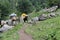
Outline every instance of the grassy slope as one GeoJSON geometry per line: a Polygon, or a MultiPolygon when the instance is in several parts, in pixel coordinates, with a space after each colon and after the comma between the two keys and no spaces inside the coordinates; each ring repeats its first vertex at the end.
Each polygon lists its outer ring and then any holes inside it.
{"type": "MultiPolygon", "coordinates": [[[[47,35],[53,32],[54,29],[55,31],[57,25],[57,27],[58,29],[60,25],[59,26],[60,22],[58,21],[60,18],[60,17],[57,17],[53,19],[49,19],[45,21],[37,22],[39,23],[34,26],[28,27],[26,30],[27,33],[32,34],[32,35],[34,39],[35,40],[40,40],[40,36],[42,36],[42,37],[47,35]],[[53,26],[53,27],[52,28],[52,26],[53,26]],[[56,24],[56,25],[55,25],[55,24],[56,24]]],[[[19,39],[18,30],[20,30],[22,26],[22,24],[19,24],[11,30],[8,31],[1,34],[0,35],[0,40],[18,40],[19,39]]],[[[35,14],[35,12],[29,15],[31,15],[31,18],[37,16],[38,16],[43,13],[45,12],[39,12],[35,14]]],[[[59,35],[59,32],[57,32],[58,34],[56,34],[57,38],[60,38],[60,36],[57,35],[59,35]]]]}
{"type": "MultiPolygon", "coordinates": [[[[55,17],[57,18],[47,19],[48,20],[38,22],[36,25],[30,26],[25,30],[26,32],[32,35],[34,40],[48,40],[46,39],[50,40],[56,40],[54,39],[53,39],[54,37],[58,40],[60,40],[60,16],[55,17]],[[51,35],[54,35],[55,33],[55,36],[54,36],[52,39],[51,35]]],[[[56,13],[60,13],[59,11],[60,11],[59,9],[56,13]]]]}
{"type": "Polygon", "coordinates": [[[18,30],[20,30],[22,26],[22,24],[19,24],[17,25],[11,30],[5,32],[1,34],[0,35],[0,40],[18,40],[19,39],[18,30]]]}

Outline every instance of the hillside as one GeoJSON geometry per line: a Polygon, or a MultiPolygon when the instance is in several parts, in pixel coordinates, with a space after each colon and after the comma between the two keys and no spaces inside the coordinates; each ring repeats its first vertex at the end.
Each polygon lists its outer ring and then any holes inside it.
{"type": "MultiPolygon", "coordinates": [[[[28,37],[29,38],[30,36],[29,35],[31,35],[32,38],[33,38],[33,40],[60,40],[60,15],[57,16],[50,19],[44,20],[44,21],[38,21],[37,24],[34,25],[28,24],[29,23],[19,24],[11,30],[9,30],[10,31],[4,32],[4,33],[0,35],[0,38],[1,40],[19,40],[21,38],[23,39],[23,37],[21,37],[23,35],[25,39],[28,37]],[[20,34],[18,34],[20,31],[21,35],[20,34]],[[24,32],[21,31],[23,30],[24,32]],[[22,30],[19,29],[22,29],[22,30]],[[29,35],[26,34],[29,34],[29,35]],[[24,25],[22,26],[22,25],[24,25]],[[22,33],[24,33],[22,34],[22,33]],[[23,28],[23,29],[22,28],[23,28]],[[24,35],[25,35],[25,36],[24,35]],[[26,37],[25,37],[26,36],[26,37]]],[[[41,12],[40,10],[39,12],[33,12],[33,13],[29,14],[29,16],[31,16],[31,18],[35,17],[35,16],[39,16],[40,14],[45,13],[47,14],[47,12],[41,12]]],[[[59,14],[60,13],[60,9],[58,9],[55,13],[59,14]]],[[[28,40],[28,39],[27,39],[28,40]]]]}
{"type": "Polygon", "coordinates": [[[0,26],[1,30],[4,30],[4,32],[0,31],[1,32],[0,35],[0,40],[60,40],[60,0],[0,0],[0,26]],[[31,22],[31,24],[27,23],[23,22],[25,23],[21,23],[21,19],[23,19],[24,21],[25,18],[26,17],[26,19],[29,18],[28,21],[29,22],[31,22]],[[8,29],[12,26],[8,25],[11,24],[13,26],[14,24],[14,28],[10,29],[12,30],[5,31],[4,29],[9,26],[9,28],[6,29],[8,29]],[[24,14],[24,13],[28,15],[28,17],[25,16],[25,17],[21,15],[23,14],[24,14]],[[16,16],[12,16],[14,15],[10,16],[10,14],[16,14],[16,16]],[[37,21],[36,25],[35,22],[37,20],[38,20],[38,16],[40,21],[38,21],[37,21]],[[50,15],[53,11],[53,16],[55,17],[53,17],[50,15]],[[45,15],[41,16],[41,14],[46,14],[44,18],[43,16],[45,15]],[[35,21],[33,20],[34,17],[37,17],[35,21]],[[4,26],[6,23],[8,26],[4,26]],[[3,20],[7,22],[2,22],[3,20]],[[40,20],[45,20],[43,21],[40,20]]]}
{"type": "MultiPolygon", "coordinates": [[[[49,19],[48,19],[44,21],[36,22],[38,23],[34,25],[30,25],[26,28],[25,32],[32,35],[33,39],[36,40],[60,40],[60,16],[57,16],[57,17],[49,19]]],[[[60,8],[57,12],[56,10],[56,13],[60,13],[60,8]]]]}

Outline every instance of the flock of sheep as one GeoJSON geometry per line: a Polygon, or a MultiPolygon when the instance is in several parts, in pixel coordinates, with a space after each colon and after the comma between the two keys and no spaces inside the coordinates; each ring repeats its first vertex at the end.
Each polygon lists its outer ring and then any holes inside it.
{"type": "MultiPolygon", "coordinates": [[[[51,13],[48,14],[42,14],[40,16],[37,17],[35,17],[29,20],[25,20],[28,21],[28,23],[31,23],[31,24],[36,24],[37,21],[42,21],[53,17],[56,17],[58,15],[56,13],[52,12],[51,10],[55,11],[58,8],[58,6],[55,6],[46,10],[47,11],[48,10],[48,12],[51,12],[51,13]],[[49,10],[50,10],[50,11],[49,10]]],[[[1,22],[1,28],[0,28],[0,32],[8,31],[7,30],[12,29],[14,26],[17,25],[18,23],[22,22],[21,18],[19,18],[19,21],[18,20],[12,21],[12,19],[9,19],[9,20],[5,20],[6,21],[2,20],[0,21],[1,22]]]]}
{"type": "Polygon", "coordinates": [[[50,18],[55,17],[58,15],[55,13],[50,13],[48,14],[41,14],[40,16],[32,18],[32,19],[28,22],[32,24],[36,24],[37,21],[43,21],[50,18]]]}
{"type": "Polygon", "coordinates": [[[43,9],[42,13],[43,12],[48,12],[50,13],[46,14],[45,13],[40,15],[40,16],[32,18],[29,22],[32,23],[36,23],[36,21],[41,21],[54,17],[56,17],[58,14],[54,12],[57,10],[58,6],[54,6],[52,7],[47,9],[43,9]]]}

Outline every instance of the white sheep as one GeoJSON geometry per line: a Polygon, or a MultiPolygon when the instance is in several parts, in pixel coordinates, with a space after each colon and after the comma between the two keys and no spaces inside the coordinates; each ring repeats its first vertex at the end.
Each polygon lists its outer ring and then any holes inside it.
{"type": "Polygon", "coordinates": [[[3,32],[13,28],[15,26],[8,26],[10,25],[6,24],[6,21],[4,21],[4,25],[0,28],[0,32],[3,32]]]}

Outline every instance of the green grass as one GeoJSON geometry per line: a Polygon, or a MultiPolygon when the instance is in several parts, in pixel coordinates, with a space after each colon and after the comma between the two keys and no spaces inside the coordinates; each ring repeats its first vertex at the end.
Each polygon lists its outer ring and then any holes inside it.
{"type": "MultiPolygon", "coordinates": [[[[28,28],[27,26],[27,29],[25,31],[29,34],[31,34],[34,40],[41,40],[49,38],[49,40],[54,40],[51,38],[51,34],[52,36],[55,32],[55,36],[53,37],[55,37],[59,40],[60,40],[60,30],[59,32],[60,28],[60,16],[57,17],[52,19],[50,19],[43,21],[39,22],[35,25],[31,26],[30,24],[28,28]]],[[[18,31],[22,28],[22,24],[19,24],[14,27],[14,28],[3,33],[1,34],[0,32],[0,40],[18,40],[19,38],[19,36],[18,31]]],[[[38,16],[43,13],[46,13],[47,15],[47,12],[34,12],[30,14],[29,14],[31,18],[37,16],[38,16]]],[[[60,8],[56,13],[59,12],[60,14],[59,10],[60,12],[60,8]]]]}
{"type": "MultiPolygon", "coordinates": [[[[31,34],[34,40],[60,40],[60,16],[55,17],[57,18],[46,19],[48,20],[38,22],[36,25],[31,26],[29,25],[30,26],[26,28],[28,29],[24,30],[29,34],[31,34]],[[51,37],[52,36],[54,37],[51,37]]],[[[57,11],[55,12],[58,13],[60,9],[57,11]]]]}
{"type": "Polygon", "coordinates": [[[14,28],[3,33],[0,33],[0,40],[18,40],[19,38],[18,29],[19,31],[22,27],[22,24],[19,24],[14,27],[14,28]]]}

